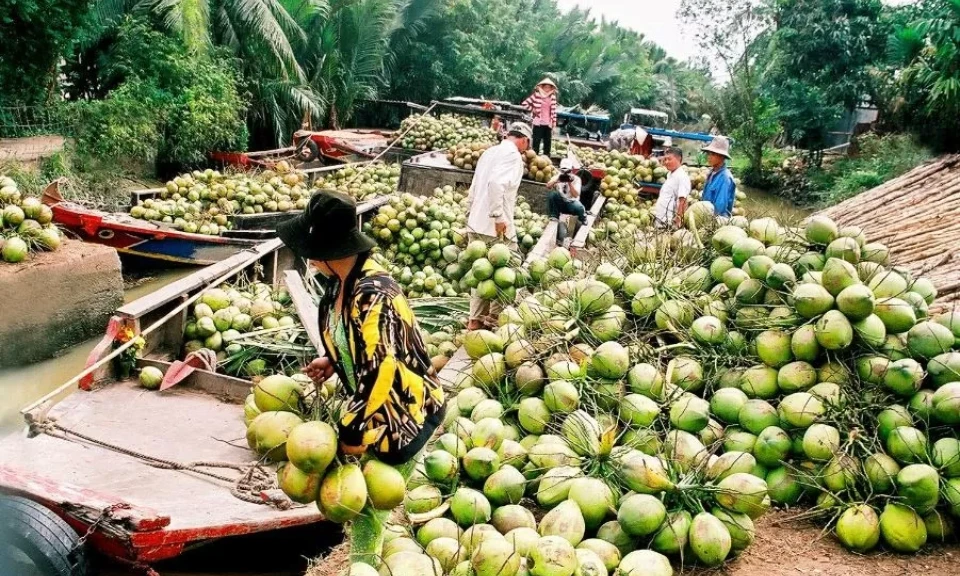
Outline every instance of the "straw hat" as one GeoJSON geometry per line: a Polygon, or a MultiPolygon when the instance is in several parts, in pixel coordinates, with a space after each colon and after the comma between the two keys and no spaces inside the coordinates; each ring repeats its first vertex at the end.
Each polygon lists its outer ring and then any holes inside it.
{"type": "Polygon", "coordinates": [[[703,151],[708,152],[712,152],[722,156],[728,159],[730,158],[730,144],[729,139],[723,136],[716,136],[710,143],[709,145],[703,148],[703,151]]]}
{"type": "Polygon", "coordinates": [[[540,81],[537,86],[549,85],[556,89],[557,89],[557,85],[554,83],[555,82],[548,77],[540,81]]]}

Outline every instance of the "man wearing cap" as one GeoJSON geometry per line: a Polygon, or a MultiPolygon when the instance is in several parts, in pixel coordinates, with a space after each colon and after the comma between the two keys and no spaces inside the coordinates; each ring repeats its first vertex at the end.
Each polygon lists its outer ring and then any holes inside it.
{"type": "Polygon", "coordinates": [[[551,155],[552,133],[557,123],[557,85],[549,78],[544,78],[536,87],[534,91],[522,104],[531,112],[533,119],[533,143],[532,148],[537,154],[541,154],[541,142],[542,144],[542,154],[547,156],[551,155]]]}
{"type": "MultiPolygon", "coordinates": [[[[467,200],[467,233],[473,239],[479,239],[489,244],[499,240],[505,241],[515,248],[517,235],[514,219],[518,191],[524,172],[523,154],[529,147],[533,132],[528,124],[518,122],[511,125],[505,139],[499,144],[486,150],[478,161],[467,200]]],[[[469,331],[479,329],[484,321],[488,320],[491,312],[490,302],[483,300],[474,293],[470,307],[469,331]]]]}
{"type": "MultiPolygon", "coordinates": [[[[546,186],[550,191],[548,195],[548,212],[551,220],[558,221],[561,214],[569,214],[577,217],[581,225],[586,225],[586,210],[580,199],[582,187],[582,182],[580,178],[575,172],[576,165],[572,158],[567,157],[560,162],[560,173],[548,182],[546,186]]],[[[566,240],[566,226],[558,225],[557,244],[564,244],[566,240]]]]}
{"type": "Polygon", "coordinates": [[[726,163],[729,158],[730,142],[726,137],[716,136],[708,146],[703,149],[707,154],[707,160],[711,170],[706,181],[702,200],[713,203],[716,216],[731,216],[736,192],[736,184],[732,174],[726,163]]]}
{"type": "Polygon", "coordinates": [[[370,254],[376,243],[359,230],[355,202],[350,197],[329,191],[322,191],[314,195],[304,213],[278,227],[278,236],[298,256],[304,258],[322,281],[324,290],[319,307],[319,321],[324,351],[303,371],[318,384],[337,373],[349,397],[339,424],[340,450],[349,455],[371,453],[386,463],[398,465],[410,462],[419,453],[443,418],[445,398],[412,311],[399,286],[370,254]]]}

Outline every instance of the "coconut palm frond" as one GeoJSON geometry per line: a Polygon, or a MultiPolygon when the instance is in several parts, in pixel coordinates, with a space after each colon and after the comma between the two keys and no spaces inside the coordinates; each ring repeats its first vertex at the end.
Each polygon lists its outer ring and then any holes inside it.
{"type": "Polygon", "coordinates": [[[165,26],[181,35],[184,44],[191,52],[200,53],[208,51],[212,45],[210,34],[210,6],[207,0],[156,0],[152,2],[152,10],[160,16],[165,26]]]}

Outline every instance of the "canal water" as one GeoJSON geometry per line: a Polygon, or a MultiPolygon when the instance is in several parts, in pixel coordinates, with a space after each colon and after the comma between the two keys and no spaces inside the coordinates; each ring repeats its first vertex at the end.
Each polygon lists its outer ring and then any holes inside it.
{"type": "MultiPolygon", "coordinates": [[[[308,528],[298,532],[286,533],[279,539],[274,535],[262,535],[225,543],[216,543],[185,555],[174,562],[157,568],[162,576],[294,576],[302,574],[308,558],[322,554],[333,542],[328,530],[318,531],[308,528]],[[249,547],[262,550],[262,563],[250,558],[249,547]]],[[[19,410],[67,381],[83,369],[88,354],[101,338],[97,337],[70,349],[57,358],[28,366],[0,370],[0,392],[5,400],[0,406],[0,436],[12,432],[22,425],[19,410]]],[[[766,192],[747,188],[744,208],[749,217],[773,216],[786,222],[797,223],[811,213],[766,192]]],[[[131,283],[125,292],[125,301],[129,302],[154,291],[191,273],[195,269],[183,269],[138,272],[139,279],[131,283]]],[[[140,576],[141,571],[106,565],[101,567],[101,576],[140,576]]]]}

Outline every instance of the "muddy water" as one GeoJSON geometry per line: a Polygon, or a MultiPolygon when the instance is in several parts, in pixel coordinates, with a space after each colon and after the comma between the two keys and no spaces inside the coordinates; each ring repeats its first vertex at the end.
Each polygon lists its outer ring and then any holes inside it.
{"type": "MultiPolygon", "coordinates": [[[[19,410],[62,384],[83,370],[87,356],[100,339],[100,335],[90,340],[72,347],[56,358],[28,366],[0,369],[0,393],[4,398],[4,402],[0,404],[0,435],[10,432],[23,424],[19,414],[19,410]]],[[[129,302],[154,291],[193,272],[194,269],[183,268],[179,269],[155,271],[137,281],[135,286],[125,290],[125,301],[129,302]]]]}
{"type": "Polygon", "coordinates": [[[752,188],[741,186],[740,189],[746,193],[747,197],[743,202],[746,215],[751,218],[764,217],[774,217],[784,223],[795,224],[811,214],[811,210],[799,207],[788,201],[767,192],[752,188]]]}

